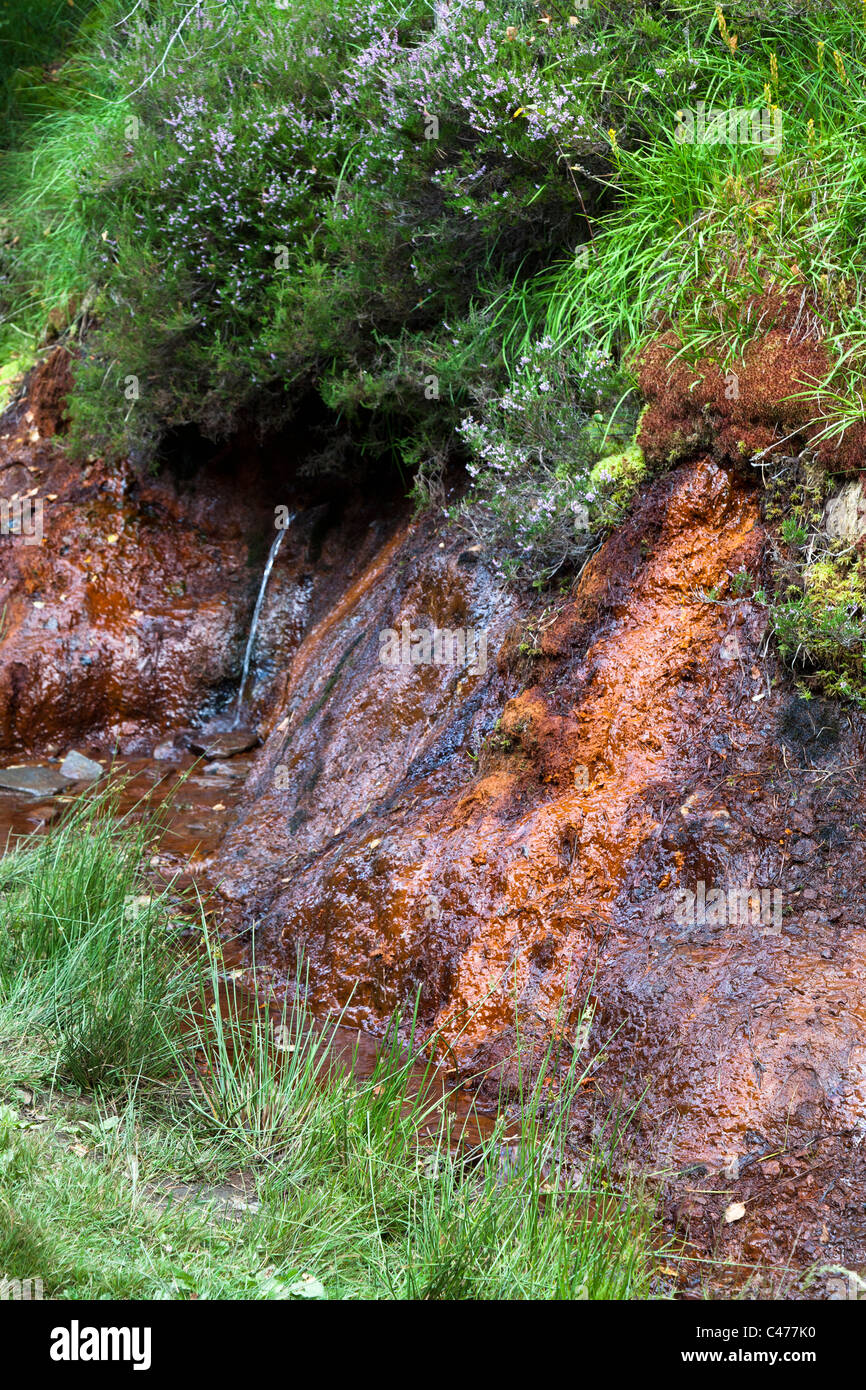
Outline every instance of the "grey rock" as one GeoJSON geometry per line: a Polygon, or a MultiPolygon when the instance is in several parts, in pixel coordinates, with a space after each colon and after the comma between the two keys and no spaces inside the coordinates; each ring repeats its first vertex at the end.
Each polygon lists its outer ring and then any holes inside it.
{"type": "Polygon", "coordinates": [[[181,755],[174,745],[172,741],[166,741],[154,747],[153,752],[154,759],[162,761],[175,760],[179,760],[181,755]]]}
{"type": "Polygon", "coordinates": [[[69,779],[61,774],[56,768],[41,766],[10,768],[0,769],[0,787],[39,798],[53,795],[65,789],[69,784],[69,779]]]}
{"type": "Polygon", "coordinates": [[[73,750],[68,753],[61,764],[60,771],[61,776],[71,781],[96,781],[105,773],[103,767],[97,762],[73,750]]]}

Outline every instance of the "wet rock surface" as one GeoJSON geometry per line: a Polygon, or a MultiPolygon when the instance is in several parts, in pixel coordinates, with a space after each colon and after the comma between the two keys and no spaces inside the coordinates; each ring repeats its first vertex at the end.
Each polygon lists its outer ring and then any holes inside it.
{"type": "MultiPolygon", "coordinates": [[[[128,755],[148,751],[177,731],[189,731],[227,708],[235,693],[256,592],[289,468],[281,451],[239,445],[190,476],[165,469],[157,476],[140,474],[127,464],[109,467],[102,459],[74,462],[45,434],[57,401],[44,390],[30,405],[23,401],[0,421],[0,500],[21,523],[0,533],[0,755],[87,740],[128,755]]],[[[249,713],[255,718],[275,683],[282,680],[305,629],[336,602],[356,566],[363,568],[386,534],[376,499],[346,497],[338,506],[311,499],[304,517],[287,536],[271,577],[256,656],[257,683],[251,683],[249,713]]]]}
{"type": "Polygon", "coordinates": [[[224,732],[215,732],[204,735],[199,734],[190,739],[190,748],[195,752],[200,753],[209,758],[224,759],[250,750],[259,743],[259,736],[255,730],[243,729],[232,729],[224,732]]]}
{"type": "Polygon", "coordinates": [[[52,795],[66,788],[69,784],[70,779],[55,768],[41,765],[24,767],[11,766],[0,770],[0,788],[14,792],[39,798],[52,795]]]}
{"type": "Polygon", "coordinates": [[[98,780],[103,775],[104,769],[99,763],[74,750],[68,753],[60,765],[60,775],[72,781],[91,781],[98,780]]]}
{"type": "Polygon", "coordinates": [[[485,1074],[488,1091],[515,1084],[514,1046],[559,1040],[559,1066],[578,1048],[589,1066],[583,1120],[588,1134],[613,1105],[629,1111],[642,1161],[671,1177],[671,1208],[693,1192],[701,1216],[686,1223],[697,1246],[769,1268],[792,1257],[792,1231],[801,1230],[794,1261],[866,1259],[862,1206],[866,1110],[864,878],[863,721],[849,712],[803,700],[767,652],[766,612],[746,598],[706,601],[744,567],[758,577],[764,540],[757,495],[747,480],[705,459],[658,478],[553,614],[523,613],[500,592],[484,563],[461,567],[457,541],[440,549],[436,527],[418,526],[395,538],[322,626],[302,642],[255,769],[213,866],[229,920],[255,930],[256,958],[278,989],[289,987],[301,954],[310,967],[310,994],[319,1007],[347,1007],[349,1019],[373,1031],[420,994],[421,1021],[462,1074],[485,1074]],[[445,620],[450,597],[452,621],[490,628],[485,675],[460,678],[433,666],[383,669],[374,638],[378,628],[445,620]],[[725,1223],[724,1210],[740,1200],[744,1219],[725,1223]]]}

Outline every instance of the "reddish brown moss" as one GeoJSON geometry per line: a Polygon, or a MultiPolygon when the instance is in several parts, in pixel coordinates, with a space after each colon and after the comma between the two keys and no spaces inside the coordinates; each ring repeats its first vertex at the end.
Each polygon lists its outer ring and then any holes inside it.
{"type": "MultiPolygon", "coordinates": [[[[658,335],[639,356],[636,363],[639,385],[649,404],[640,426],[639,441],[650,464],[670,464],[705,449],[719,462],[748,458],[777,444],[782,452],[790,454],[806,448],[822,431],[817,421],[827,409],[818,386],[829,374],[831,363],[820,336],[817,306],[805,304],[800,294],[769,293],[748,303],[745,314],[768,325],[766,333],[748,343],[740,360],[723,369],[711,356],[690,361],[682,354],[682,344],[671,327],[658,335]]],[[[819,463],[840,471],[861,467],[866,443],[866,425],[848,429],[839,441],[823,441],[815,447],[819,463]]]]}

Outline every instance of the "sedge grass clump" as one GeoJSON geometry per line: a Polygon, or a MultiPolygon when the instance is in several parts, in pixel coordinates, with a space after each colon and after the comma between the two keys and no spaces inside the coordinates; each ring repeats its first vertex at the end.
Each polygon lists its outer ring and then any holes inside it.
{"type": "Polygon", "coordinates": [[[631,353],[662,328],[672,328],[692,360],[711,351],[725,363],[741,355],[745,343],[767,331],[766,315],[748,312],[751,298],[795,286],[824,307],[831,340],[828,361],[844,356],[846,335],[856,331],[862,315],[852,311],[860,293],[850,251],[862,239],[860,157],[852,137],[863,117],[853,90],[855,68],[861,87],[866,35],[851,32],[851,6],[802,6],[794,19],[785,6],[769,5],[741,26],[738,46],[721,7],[705,40],[690,40],[687,67],[673,66],[675,12],[690,20],[701,7],[666,5],[654,71],[645,57],[649,91],[620,128],[610,185],[619,195],[608,216],[596,223],[589,266],[568,260],[536,285],[548,303],[546,327],[560,340],[592,333],[600,345],[631,353]],[[829,39],[841,62],[829,71],[822,55],[829,39]],[[784,41],[784,73],[777,55],[784,41]]]}
{"type": "Polygon", "coordinates": [[[52,835],[34,840],[0,860],[0,1002],[5,1027],[41,1038],[47,1066],[82,1089],[118,1089],[142,1072],[150,1076],[164,1075],[172,1066],[171,1042],[180,1027],[192,981],[191,968],[178,942],[178,928],[171,924],[167,900],[143,890],[140,865],[155,828],[143,822],[135,830],[116,820],[117,790],[107,790],[84,800],[52,835]]]}
{"type": "MultiPolygon", "coordinates": [[[[389,1272],[398,1296],[422,1299],[625,1299],[647,1297],[652,1274],[646,1243],[653,1226],[652,1203],[640,1183],[630,1184],[614,1174],[615,1155],[623,1156],[625,1127],[612,1118],[606,1151],[601,1139],[582,1151],[571,1139],[570,1120],[577,1093],[587,1074],[574,1057],[552,1095],[543,1079],[552,1054],[549,1048],[536,1081],[520,1087],[519,1119],[508,1131],[502,1122],[478,1144],[453,1147],[445,1143],[445,1131],[423,1162],[424,1183],[404,1244],[403,1257],[389,1272]]],[[[516,1075],[522,1074],[519,1042],[516,1075]]]]}
{"type": "Polygon", "coordinates": [[[303,977],[283,1010],[268,1009],[255,988],[244,990],[227,980],[213,949],[209,959],[211,1009],[201,1012],[191,1037],[197,1072],[189,1103],[194,1130],[218,1141],[226,1155],[258,1174],[259,1236],[268,1252],[274,1286],[286,1289],[287,1268],[304,1296],[424,1300],[621,1298],[646,1297],[652,1276],[653,1204],[639,1184],[623,1184],[613,1169],[624,1143],[624,1131],[615,1126],[608,1143],[580,1152],[571,1137],[570,1113],[585,1075],[575,1057],[553,1093],[542,1082],[553,1053],[544,1056],[535,1082],[525,1086],[514,1122],[502,1119],[480,1131],[472,1112],[459,1121],[426,1048],[415,1047],[413,1022],[394,1019],[368,1076],[354,1075],[357,1058],[336,1059],[337,1022],[317,1025],[301,1005],[303,977]]]}
{"type": "Polygon", "coordinates": [[[0,16],[0,148],[8,147],[21,133],[28,123],[64,101],[64,88],[59,89],[51,82],[50,65],[56,65],[80,37],[82,27],[86,27],[97,0],[77,0],[73,6],[66,0],[27,0],[26,4],[7,4],[0,16]]]}
{"type": "Polygon", "coordinates": [[[198,997],[177,1052],[178,1067],[192,1070],[195,1081],[189,1103],[203,1128],[239,1162],[292,1164],[314,1160],[325,1114],[323,1107],[335,1026],[318,1029],[297,1001],[275,1012],[254,981],[248,990],[224,970],[220,944],[205,937],[198,981],[198,997]]]}
{"type": "MultiPolygon", "coordinates": [[[[362,1083],[323,1075],[317,1109],[283,1117],[290,1130],[311,1125],[311,1142],[246,1171],[250,1202],[227,1215],[210,1169],[186,1198],[171,1200],[169,1192],[193,1145],[205,1143],[200,1112],[183,1110],[179,1091],[173,1095],[178,1121],[171,1127],[140,1088],[121,1110],[51,1115],[36,1129],[12,1105],[0,1105],[0,1263],[6,1278],[41,1279],[46,1297],[71,1298],[462,1300],[638,1299],[658,1296],[659,1235],[653,1201],[635,1180],[618,1177],[599,1147],[582,1152],[570,1142],[566,1104],[553,1109],[537,1087],[527,1088],[521,1120],[492,1126],[481,1140],[420,1089],[405,1056],[386,1046],[374,1075],[362,1083]],[[331,1143],[326,1150],[316,1141],[315,1129],[330,1114],[331,1143]]],[[[561,1089],[562,1102],[574,1099],[571,1083],[561,1089]]]]}

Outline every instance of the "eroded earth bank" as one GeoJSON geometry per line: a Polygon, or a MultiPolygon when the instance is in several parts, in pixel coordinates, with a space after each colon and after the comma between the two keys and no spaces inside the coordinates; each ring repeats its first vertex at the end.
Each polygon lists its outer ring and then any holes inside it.
{"type": "Polygon", "coordinates": [[[186,848],[190,866],[218,901],[221,920],[278,993],[291,988],[302,956],[315,1009],[346,1008],[347,1021],[375,1034],[419,996],[420,1024],[450,1068],[479,1079],[484,1097],[514,1087],[517,1038],[535,1059],[556,1038],[551,1086],[576,1047],[589,1068],[576,1125],[586,1134],[615,1108],[632,1115],[630,1160],[664,1182],[667,1222],[703,1255],[762,1269],[767,1290],[786,1267],[866,1262],[866,892],[864,888],[864,719],[839,705],[802,698],[774,656],[764,608],[730,583],[744,569],[759,581],[768,548],[755,474],[698,455],[645,485],[628,519],[595,554],[572,591],[539,601],[502,587],[491,559],[431,513],[414,520],[399,487],[391,497],[329,496],[321,484],[287,483],[286,444],[268,452],[238,445],[195,469],[147,476],[70,463],[53,445],[56,417],[35,393],[8,412],[0,429],[1,496],[44,499],[43,542],[1,538],[0,728],[6,763],[49,763],[74,746],[94,756],[154,756],[167,766],[187,755],[196,731],[230,709],[277,503],[299,514],[278,554],[263,609],[246,720],[262,738],[215,814],[219,833],[186,848]],[[383,664],[381,633],[404,625],[485,633],[485,660],[461,664],[383,664]],[[731,1202],[746,1206],[741,1221],[723,1221],[731,1202]]]}

